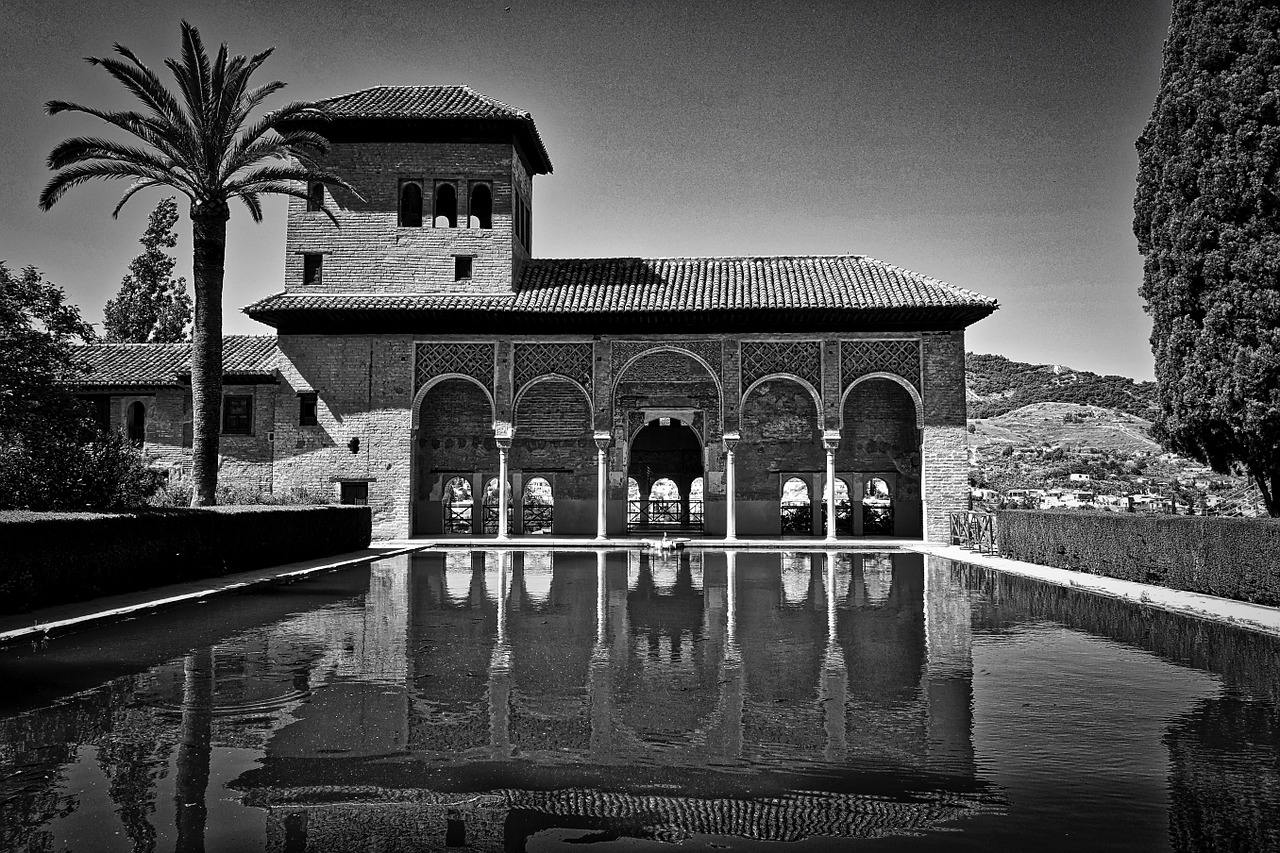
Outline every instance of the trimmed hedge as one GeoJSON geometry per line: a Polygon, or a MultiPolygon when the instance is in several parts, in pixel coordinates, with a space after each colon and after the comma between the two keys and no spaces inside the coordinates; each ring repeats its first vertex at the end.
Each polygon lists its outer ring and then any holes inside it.
{"type": "Polygon", "coordinates": [[[1280,520],[1066,511],[1001,510],[997,515],[997,540],[1001,556],[1044,565],[1273,606],[1280,606],[1280,520]]]}
{"type": "Polygon", "coordinates": [[[42,607],[354,551],[369,547],[373,515],[367,506],[233,507],[158,509],[124,513],[74,513],[0,512],[0,613],[16,613],[42,607]]]}

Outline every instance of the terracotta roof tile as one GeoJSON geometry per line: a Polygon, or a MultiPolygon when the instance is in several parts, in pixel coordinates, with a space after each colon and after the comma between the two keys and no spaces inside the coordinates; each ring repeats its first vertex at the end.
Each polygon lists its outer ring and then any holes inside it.
{"type": "MultiPolygon", "coordinates": [[[[138,344],[102,343],[85,345],[78,348],[78,353],[87,367],[87,372],[78,384],[82,386],[149,386],[178,384],[179,378],[190,374],[190,343],[144,343],[138,344]]],[[[223,373],[231,375],[268,375],[275,370],[278,354],[275,336],[228,335],[223,338],[223,373]]]]}
{"type": "Polygon", "coordinates": [[[412,86],[391,86],[383,85],[317,101],[333,119],[464,120],[507,120],[516,122],[528,132],[527,142],[534,150],[530,154],[537,161],[534,165],[535,173],[543,174],[552,172],[549,156],[530,113],[478,92],[464,85],[412,86]]]}
{"type": "Polygon", "coordinates": [[[288,292],[266,298],[244,309],[251,316],[269,316],[275,312],[354,310],[483,310],[526,314],[687,313],[753,310],[791,311],[795,310],[874,311],[886,309],[933,309],[964,308],[983,316],[997,308],[997,300],[863,256],[682,258],[539,259],[526,264],[514,292],[491,295],[288,292]]]}

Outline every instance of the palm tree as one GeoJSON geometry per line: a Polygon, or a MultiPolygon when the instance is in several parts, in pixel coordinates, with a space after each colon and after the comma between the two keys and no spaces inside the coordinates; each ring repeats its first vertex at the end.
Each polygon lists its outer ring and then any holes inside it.
{"type": "MultiPolygon", "coordinates": [[[[192,227],[195,310],[191,364],[193,407],[193,505],[211,505],[215,502],[222,381],[222,300],[226,235],[230,200],[240,198],[256,222],[262,221],[261,194],[281,194],[306,199],[308,183],[318,182],[355,192],[342,178],[318,168],[314,157],[325,152],[328,142],[315,131],[286,127],[289,119],[327,117],[322,108],[295,102],[250,121],[250,113],[285,84],[277,81],[251,87],[248,78],[271,55],[273,48],[251,57],[229,56],[225,42],[211,63],[197,29],[183,20],[181,58],[165,60],[179,87],[176,95],[129,49],[117,43],[113,48],[120,58],[88,58],[88,63],[102,67],[143,104],[142,111],[109,111],[58,100],[45,104],[49,115],[69,111],[89,114],[136,137],[128,143],[97,137],[75,137],[58,144],[48,156],[48,166],[56,172],[41,193],[39,205],[47,212],[69,188],[94,179],[129,179],[133,180],[113,212],[113,218],[135,193],[153,187],[175,188],[189,198],[192,227]]],[[[323,211],[337,224],[326,203],[323,211]]]]}

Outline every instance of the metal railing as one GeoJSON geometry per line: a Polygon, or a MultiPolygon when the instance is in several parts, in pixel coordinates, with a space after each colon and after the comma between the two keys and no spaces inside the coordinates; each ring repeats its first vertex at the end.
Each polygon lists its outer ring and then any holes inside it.
{"type": "MultiPolygon", "coordinates": [[[[489,504],[483,505],[483,528],[482,532],[485,534],[498,534],[498,529],[499,514],[497,505],[489,504]]],[[[507,527],[509,533],[512,529],[513,507],[507,506],[507,527]]]]}
{"type": "Polygon", "coordinates": [[[470,534],[472,530],[472,505],[450,505],[446,504],[444,508],[444,534],[470,534]]]}
{"type": "Polygon", "coordinates": [[[812,534],[812,508],[809,503],[803,504],[782,504],[780,508],[781,532],[785,534],[812,534]]]}
{"type": "Polygon", "coordinates": [[[688,514],[686,519],[683,501],[676,499],[656,499],[654,500],[628,500],[627,505],[627,521],[629,530],[644,530],[648,529],[667,530],[701,531],[704,525],[704,504],[700,500],[688,500],[688,514]]]}
{"type": "Polygon", "coordinates": [[[949,513],[951,543],[967,550],[976,551],[982,554],[997,554],[995,515],[985,512],[959,511],[949,513]]]}
{"type": "Polygon", "coordinates": [[[551,533],[553,525],[554,506],[546,504],[531,504],[525,503],[522,510],[522,533],[529,534],[551,533]]]}

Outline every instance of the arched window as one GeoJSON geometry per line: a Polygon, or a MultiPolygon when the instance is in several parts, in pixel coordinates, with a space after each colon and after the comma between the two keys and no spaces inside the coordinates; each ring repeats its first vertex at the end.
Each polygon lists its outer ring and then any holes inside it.
{"type": "Polygon", "coordinates": [[[865,535],[893,535],[893,510],[889,485],[883,478],[873,477],[867,480],[864,486],[863,507],[863,529],[865,535]]]}
{"type": "Polygon", "coordinates": [[[780,505],[781,533],[812,534],[812,510],[809,486],[805,481],[797,477],[791,477],[783,485],[780,505]]]}
{"type": "Polygon", "coordinates": [[[443,518],[443,529],[445,533],[461,533],[468,534],[472,532],[473,503],[470,483],[464,477],[455,477],[446,482],[442,496],[443,518]]]}
{"type": "Polygon", "coordinates": [[[704,498],[704,478],[698,477],[692,481],[689,492],[689,497],[691,501],[702,501],[704,498]]]}
{"type": "Polygon", "coordinates": [[[481,183],[472,185],[469,207],[469,228],[492,229],[492,193],[489,185],[481,183]]]}
{"type": "Polygon", "coordinates": [[[136,401],[129,406],[127,413],[127,435],[129,440],[136,445],[141,446],[145,440],[146,406],[141,401],[136,401]]]}
{"type": "MultiPolygon", "coordinates": [[[[489,479],[485,486],[482,498],[483,526],[483,532],[496,534],[498,530],[499,484],[498,478],[494,477],[489,479]]],[[[510,499],[510,484],[508,483],[507,529],[510,530],[513,511],[513,503],[510,499]]]]}
{"type": "Polygon", "coordinates": [[[400,192],[399,223],[401,227],[422,227],[423,202],[421,186],[415,182],[405,182],[401,185],[400,192]]]}
{"type": "Polygon", "coordinates": [[[323,183],[319,182],[309,182],[307,189],[307,212],[319,212],[324,209],[325,193],[325,187],[323,183]]]}
{"type": "Polygon", "coordinates": [[[628,501],[637,501],[641,499],[640,487],[638,481],[634,478],[628,478],[628,501]]]}
{"type": "Polygon", "coordinates": [[[835,485],[836,528],[838,533],[853,534],[853,521],[851,497],[849,484],[844,479],[836,478],[835,485]]]}
{"type": "Polygon", "coordinates": [[[443,228],[457,228],[457,196],[455,186],[450,183],[440,183],[436,185],[433,218],[434,227],[443,228]]]}
{"type": "Polygon", "coordinates": [[[550,482],[542,477],[534,477],[526,482],[522,495],[522,528],[524,534],[551,533],[553,528],[553,494],[550,482]]]}
{"type": "Polygon", "coordinates": [[[681,504],[679,490],[675,482],[668,478],[659,478],[652,484],[648,497],[648,524],[658,526],[678,526],[681,521],[681,504]]]}

